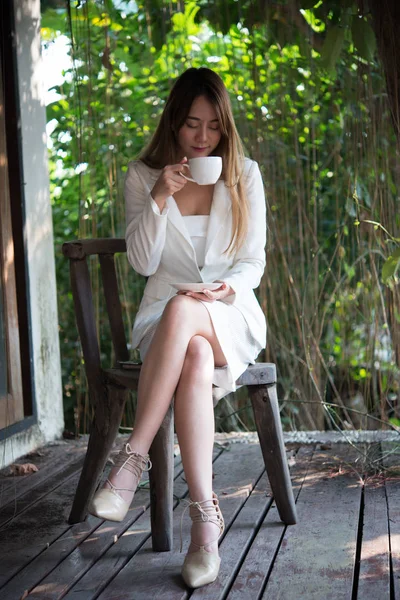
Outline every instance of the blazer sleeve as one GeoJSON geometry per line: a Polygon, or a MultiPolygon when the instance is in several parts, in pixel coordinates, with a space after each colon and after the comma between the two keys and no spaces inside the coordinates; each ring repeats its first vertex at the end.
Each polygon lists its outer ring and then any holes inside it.
{"type": "Polygon", "coordinates": [[[126,221],[127,225],[125,238],[127,247],[127,257],[134,270],[143,275],[149,276],[155,273],[159,265],[166,238],[168,209],[167,207],[160,213],[159,207],[153,199],[138,170],[137,163],[133,162],[129,164],[125,182],[126,221]]]}
{"type": "Polygon", "coordinates": [[[265,268],[266,260],[265,250],[266,240],[266,207],[264,189],[262,178],[257,162],[253,161],[248,174],[246,189],[250,209],[249,214],[249,223],[247,236],[243,245],[236,254],[234,262],[232,266],[222,279],[231,286],[235,293],[224,299],[224,301],[233,304],[241,297],[242,293],[258,287],[265,268]]]}

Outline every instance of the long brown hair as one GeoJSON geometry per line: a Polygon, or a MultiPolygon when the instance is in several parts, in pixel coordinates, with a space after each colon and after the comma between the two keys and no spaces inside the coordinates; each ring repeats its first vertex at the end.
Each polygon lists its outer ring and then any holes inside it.
{"type": "Polygon", "coordinates": [[[200,96],[205,96],[213,106],[217,114],[221,135],[221,139],[217,147],[212,154],[222,157],[223,165],[222,177],[230,191],[232,206],[232,235],[229,245],[225,251],[232,255],[243,245],[248,230],[249,212],[248,200],[246,196],[244,181],[244,149],[235,125],[228,92],[221,78],[211,69],[202,67],[188,69],[177,79],[170,93],[156,130],[149,144],[141,153],[138,158],[148,166],[159,169],[169,164],[174,164],[181,160],[180,150],[178,140],[178,133],[188,117],[193,101],[200,96]]]}

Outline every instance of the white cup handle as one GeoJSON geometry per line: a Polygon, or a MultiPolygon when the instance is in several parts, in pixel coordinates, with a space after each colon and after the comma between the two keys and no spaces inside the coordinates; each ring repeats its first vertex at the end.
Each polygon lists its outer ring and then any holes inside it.
{"type": "Polygon", "coordinates": [[[189,181],[191,181],[196,183],[197,182],[193,179],[189,177],[188,177],[181,172],[180,173],[183,177],[189,181]]]}

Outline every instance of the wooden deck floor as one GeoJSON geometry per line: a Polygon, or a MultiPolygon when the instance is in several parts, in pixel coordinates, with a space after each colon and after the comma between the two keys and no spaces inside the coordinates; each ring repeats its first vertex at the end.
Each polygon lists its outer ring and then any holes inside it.
{"type": "MultiPolygon", "coordinates": [[[[116,524],[90,517],[83,523],[69,527],[67,519],[85,449],[83,443],[69,442],[44,448],[26,459],[39,467],[39,472],[22,477],[0,476],[0,599],[7,600],[25,598],[90,600],[162,599],[166,600],[203,599],[255,600],[400,599],[400,496],[399,447],[393,444],[358,444],[355,448],[345,444],[287,445],[298,510],[298,525],[286,527],[280,522],[263,468],[260,449],[256,443],[235,443],[215,446],[214,489],[218,493],[227,528],[221,543],[222,566],[219,577],[215,583],[193,592],[187,589],[179,576],[184,554],[179,554],[179,526],[187,489],[178,455],[175,466],[174,552],[156,554],[151,551],[148,489],[139,489],[125,522],[116,524]],[[373,476],[366,473],[365,455],[371,464],[395,467],[390,472],[373,476]]],[[[186,517],[182,532],[187,545],[190,524],[186,517]]]]}

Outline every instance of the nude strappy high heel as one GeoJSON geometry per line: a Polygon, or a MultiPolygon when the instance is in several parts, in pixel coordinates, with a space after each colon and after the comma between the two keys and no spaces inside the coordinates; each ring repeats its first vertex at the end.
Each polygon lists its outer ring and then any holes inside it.
{"type": "Polygon", "coordinates": [[[202,546],[191,542],[200,549],[186,555],[182,569],[182,577],[189,588],[197,588],[215,581],[218,575],[221,561],[218,555],[207,551],[206,547],[211,545],[219,540],[224,530],[224,520],[219,505],[218,497],[213,493],[213,499],[197,502],[190,501],[185,510],[181,518],[189,507],[189,513],[193,523],[210,522],[217,526],[219,530],[219,534],[216,539],[202,546]]]}
{"type": "Polygon", "coordinates": [[[129,471],[133,474],[133,485],[132,489],[126,488],[118,488],[112,484],[108,478],[105,482],[111,487],[98,490],[95,494],[89,508],[89,512],[93,515],[103,519],[120,522],[125,518],[130,506],[118,493],[120,491],[126,491],[135,492],[144,471],[149,471],[152,465],[148,455],[143,456],[132,450],[128,442],[114,459],[114,466],[120,467],[117,473],[118,475],[123,468],[129,471]]]}

